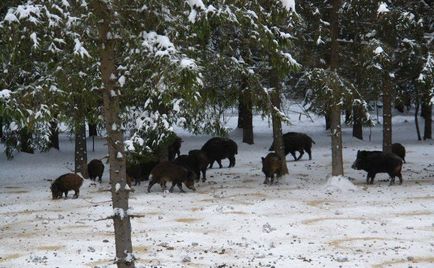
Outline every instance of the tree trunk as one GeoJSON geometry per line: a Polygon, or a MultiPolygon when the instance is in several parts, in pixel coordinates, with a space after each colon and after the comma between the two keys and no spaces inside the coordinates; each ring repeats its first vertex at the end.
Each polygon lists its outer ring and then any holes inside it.
{"type": "Polygon", "coordinates": [[[346,125],[350,125],[351,123],[352,109],[348,108],[349,109],[345,109],[345,123],[346,125]]]}
{"type": "Polygon", "coordinates": [[[126,172],[126,162],[124,148],[124,139],[121,127],[119,100],[118,94],[121,92],[116,88],[115,80],[110,77],[116,74],[115,54],[116,40],[107,38],[110,31],[110,23],[115,19],[106,3],[101,0],[91,1],[98,20],[98,29],[100,45],[101,76],[103,84],[103,100],[104,116],[107,134],[107,138],[110,166],[110,179],[112,198],[112,204],[114,211],[113,219],[114,223],[115,242],[116,252],[116,263],[118,268],[135,267],[131,237],[131,227],[130,216],[128,215],[129,203],[129,187],[127,187],[126,172]]]}
{"type": "Polygon", "coordinates": [[[274,145],[274,150],[281,159],[281,175],[289,174],[286,162],[286,158],[284,150],[284,145],[283,140],[281,119],[280,110],[281,106],[280,91],[280,84],[277,77],[276,78],[275,72],[272,71],[272,73],[270,76],[271,81],[270,82],[273,88],[271,95],[271,99],[272,111],[271,110],[272,118],[273,135],[274,145]]]}
{"type": "Polygon", "coordinates": [[[414,114],[415,119],[415,123],[417,134],[418,139],[420,142],[421,138],[420,129],[419,127],[418,116],[420,104],[419,97],[417,89],[416,88],[415,105],[415,116],[414,114]]]}
{"type": "Polygon", "coordinates": [[[386,76],[384,79],[383,92],[383,147],[383,152],[391,152],[392,136],[392,109],[391,100],[392,102],[391,93],[391,89],[392,91],[390,78],[386,76]]]}
{"type": "MultiPolygon", "coordinates": [[[[341,123],[341,108],[339,104],[340,100],[339,94],[334,90],[333,103],[331,108],[330,117],[331,142],[332,158],[332,176],[344,175],[343,164],[342,140],[341,123]]],[[[330,70],[335,71],[337,67],[338,63],[338,43],[337,41],[339,29],[339,16],[338,12],[340,5],[340,0],[333,0],[331,14],[332,21],[331,24],[331,43],[330,66],[330,70]]]]}
{"type": "Polygon", "coordinates": [[[243,143],[252,144],[254,144],[253,121],[252,106],[252,93],[248,88],[244,80],[242,83],[243,97],[242,96],[243,110],[243,143]]]}
{"type": "Polygon", "coordinates": [[[243,128],[244,118],[244,103],[243,98],[244,98],[242,90],[244,89],[242,87],[241,90],[239,94],[238,103],[238,120],[237,127],[239,128],[243,128]]]}
{"type": "Polygon", "coordinates": [[[19,135],[20,143],[20,147],[19,147],[21,152],[33,154],[34,152],[34,150],[31,145],[32,138],[32,134],[27,127],[25,127],[20,130],[19,135]]]}
{"type": "Polygon", "coordinates": [[[75,135],[75,173],[81,173],[84,178],[88,178],[87,165],[87,145],[86,138],[85,123],[85,119],[81,117],[78,116],[75,122],[75,129],[74,127],[75,135]]]}
{"type": "Polygon", "coordinates": [[[424,129],[424,133],[423,138],[424,140],[428,139],[432,139],[432,104],[430,104],[430,100],[428,98],[428,102],[425,102],[424,107],[424,122],[425,120],[424,129]]]}
{"type": "Polygon", "coordinates": [[[49,148],[54,148],[58,150],[59,150],[59,133],[57,120],[54,120],[50,122],[50,127],[49,144],[49,148]]]}
{"type": "Polygon", "coordinates": [[[96,136],[98,135],[97,130],[97,124],[94,124],[88,123],[89,131],[89,137],[96,136]]]}
{"type": "Polygon", "coordinates": [[[353,129],[352,133],[353,137],[357,138],[358,139],[363,140],[363,128],[362,119],[363,115],[361,109],[362,108],[358,105],[354,105],[353,108],[353,129]]]}
{"type": "Polygon", "coordinates": [[[3,119],[0,115],[0,144],[2,142],[3,134],[3,119]]]}
{"type": "Polygon", "coordinates": [[[327,113],[325,115],[325,129],[328,130],[329,130],[331,126],[330,117],[330,113],[328,110],[327,113]]]}

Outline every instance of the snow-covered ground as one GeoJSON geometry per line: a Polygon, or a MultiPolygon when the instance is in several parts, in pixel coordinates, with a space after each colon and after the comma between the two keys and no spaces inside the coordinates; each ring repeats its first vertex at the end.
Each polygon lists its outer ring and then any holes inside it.
{"type": "MultiPolygon", "coordinates": [[[[305,132],[317,142],[313,147],[313,160],[309,161],[306,154],[298,163],[287,155],[289,175],[281,179],[277,185],[267,186],[262,184],[264,177],[261,171],[261,156],[265,156],[271,143],[271,130],[268,122],[254,117],[255,145],[242,144],[240,130],[231,131],[231,137],[240,145],[235,168],[212,169],[207,171],[208,181],[197,185],[198,192],[163,194],[157,184],[148,194],[145,182],[132,193],[130,202],[133,213],[145,216],[132,219],[133,245],[138,267],[434,267],[434,147],[431,141],[417,141],[412,115],[394,115],[394,142],[405,144],[407,151],[406,163],[403,170],[404,185],[388,186],[387,174],[379,174],[373,185],[365,185],[366,172],[350,169],[358,149],[381,149],[381,126],[372,129],[372,142],[368,141],[369,128],[365,130],[366,142],[351,138],[351,128],[344,128],[344,147],[345,171],[352,183],[345,179],[326,180],[331,171],[330,138],[323,127],[324,119],[313,117],[314,121],[302,116],[301,120],[294,113],[291,126],[285,126],[285,131],[305,132]]],[[[62,135],[61,150],[31,155],[18,153],[13,161],[6,161],[3,153],[0,158],[0,267],[113,267],[114,249],[113,225],[111,221],[95,221],[111,214],[110,193],[106,191],[108,178],[108,167],[106,167],[102,185],[95,186],[86,180],[77,199],[51,200],[50,181],[73,168],[73,152],[72,139],[62,135]]],[[[206,136],[193,136],[183,131],[178,131],[183,140],[182,154],[199,147],[210,137],[206,136]]],[[[95,153],[89,151],[89,159],[102,157],[106,152],[103,139],[98,139],[95,153]]],[[[237,119],[229,116],[228,127],[234,127],[237,119]]]]}

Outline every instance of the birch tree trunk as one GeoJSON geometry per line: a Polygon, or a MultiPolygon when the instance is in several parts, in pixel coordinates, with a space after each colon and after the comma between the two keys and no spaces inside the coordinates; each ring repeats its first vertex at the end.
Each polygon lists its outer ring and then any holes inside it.
{"type": "Polygon", "coordinates": [[[392,109],[391,100],[392,102],[391,93],[391,89],[392,91],[390,78],[386,76],[384,79],[383,90],[383,152],[391,152],[392,136],[392,109]]]}
{"type": "Polygon", "coordinates": [[[87,165],[87,149],[86,136],[85,123],[85,119],[78,116],[75,121],[74,131],[75,133],[75,173],[81,173],[81,174],[84,178],[88,178],[87,165]]]}
{"type": "MultiPolygon", "coordinates": [[[[331,142],[332,158],[332,176],[344,175],[343,164],[342,140],[341,123],[341,107],[337,104],[340,102],[339,95],[336,91],[333,96],[334,102],[331,108],[330,117],[331,142]]],[[[333,0],[331,14],[332,21],[331,24],[331,47],[330,66],[330,70],[335,71],[337,67],[338,61],[338,45],[337,41],[339,28],[339,16],[338,12],[340,5],[340,0],[333,0]]]]}
{"type": "Polygon", "coordinates": [[[130,216],[128,215],[129,187],[127,187],[126,172],[126,164],[124,148],[124,139],[121,124],[119,102],[118,96],[120,93],[116,85],[116,80],[110,78],[112,75],[116,76],[115,54],[116,52],[116,40],[108,38],[111,29],[110,23],[114,18],[112,13],[105,1],[99,0],[93,0],[91,3],[98,19],[98,27],[100,46],[100,54],[101,68],[104,117],[106,128],[110,167],[110,179],[112,198],[112,204],[114,211],[113,217],[115,238],[116,256],[116,263],[118,268],[135,267],[134,258],[132,254],[131,227],[130,216]]]}

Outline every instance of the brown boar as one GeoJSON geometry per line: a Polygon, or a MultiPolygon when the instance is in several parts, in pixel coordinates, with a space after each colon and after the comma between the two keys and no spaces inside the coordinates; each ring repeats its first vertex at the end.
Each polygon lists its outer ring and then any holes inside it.
{"type": "MultiPolygon", "coordinates": [[[[202,173],[202,182],[205,182],[206,180],[206,170],[209,164],[209,161],[207,156],[205,152],[201,150],[191,150],[188,154],[196,158],[197,167],[202,173]]],[[[197,180],[199,180],[200,176],[200,175],[198,172],[198,176],[197,180]]]]}
{"type": "Polygon", "coordinates": [[[265,175],[264,185],[265,184],[273,184],[275,174],[277,174],[278,178],[281,174],[281,159],[276,153],[272,152],[265,157],[266,158],[262,157],[262,170],[265,175]],[[270,182],[268,178],[272,179],[270,180],[270,182]]]}
{"type": "Polygon", "coordinates": [[[104,170],[104,165],[101,160],[97,159],[94,159],[90,161],[87,166],[89,178],[94,181],[95,181],[98,176],[98,182],[102,183],[102,177],[104,170]]]}
{"type": "Polygon", "coordinates": [[[186,184],[186,187],[194,191],[195,191],[194,183],[196,176],[194,172],[181,166],[168,161],[163,161],[153,168],[149,177],[150,181],[148,187],[148,193],[155,183],[159,183],[163,191],[166,189],[166,182],[172,182],[172,185],[168,192],[172,192],[175,185],[179,188],[181,192],[185,192],[182,188],[182,183],[186,184]]]}
{"type": "Polygon", "coordinates": [[[68,191],[73,190],[75,191],[73,198],[78,198],[79,194],[79,190],[83,182],[83,178],[76,174],[71,173],[67,173],[59,177],[53,182],[51,186],[52,198],[55,199],[61,198],[63,194],[65,194],[65,198],[67,198],[68,191]]]}

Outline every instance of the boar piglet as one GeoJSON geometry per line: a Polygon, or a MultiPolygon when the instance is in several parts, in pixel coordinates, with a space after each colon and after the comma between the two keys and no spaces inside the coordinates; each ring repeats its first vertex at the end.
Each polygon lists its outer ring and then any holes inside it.
{"type": "Polygon", "coordinates": [[[273,184],[275,174],[277,174],[278,178],[281,174],[281,159],[276,153],[272,152],[265,157],[260,158],[262,159],[262,170],[265,175],[264,185],[265,184],[273,184]],[[272,179],[270,180],[270,182],[268,178],[272,179]]]}
{"type": "Polygon", "coordinates": [[[61,198],[64,193],[67,199],[68,191],[73,190],[75,191],[74,196],[74,198],[78,198],[79,194],[79,190],[83,182],[83,178],[79,176],[76,174],[71,173],[67,173],[59,177],[53,182],[51,186],[52,198],[55,199],[61,198]]]}
{"type": "Polygon", "coordinates": [[[392,153],[386,153],[379,151],[358,151],[356,159],[352,166],[353,169],[362,170],[367,171],[367,184],[373,184],[374,179],[377,173],[388,173],[391,178],[390,185],[394,184],[396,175],[399,179],[402,185],[402,177],[401,172],[403,161],[400,157],[392,153]]]}
{"type": "Polygon", "coordinates": [[[183,182],[186,186],[186,187],[194,191],[196,190],[194,186],[194,182],[196,178],[196,176],[194,172],[181,166],[168,161],[163,161],[153,168],[149,177],[148,193],[155,183],[159,183],[163,191],[166,189],[166,182],[172,182],[172,185],[169,191],[172,192],[175,185],[179,188],[181,192],[185,192],[182,187],[183,182]]]}

